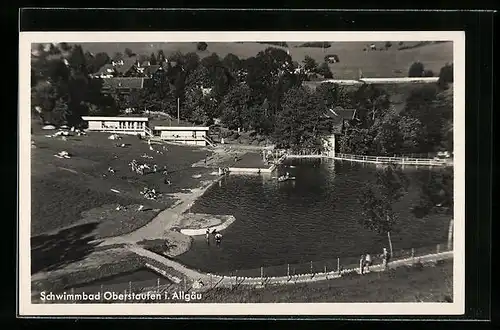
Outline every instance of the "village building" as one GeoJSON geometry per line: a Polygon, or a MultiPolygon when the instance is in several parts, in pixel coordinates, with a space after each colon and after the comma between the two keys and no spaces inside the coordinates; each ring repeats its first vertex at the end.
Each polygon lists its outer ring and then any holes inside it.
{"type": "Polygon", "coordinates": [[[113,93],[119,94],[126,95],[130,94],[133,90],[139,90],[144,88],[145,84],[146,78],[126,77],[122,77],[118,78],[103,78],[103,84],[101,88],[102,93],[106,95],[109,94],[115,94],[113,93]]]}
{"type": "Polygon", "coordinates": [[[344,134],[346,128],[349,124],[349,122],[355,118],[356,110],[352,109],[344,109],[341,107],[336,107],[332,109],[328,109],[324,114],[323,117],[328,119],[332,121],[332,130],[329,136],[325,137],[324,142],[325,152],[326,156],[330,157],[334,157],[338,149],[338,141],[340,137],[344,134]]]}
{"type": "Polygon", "coordinates": [[[130,117],[126,116],[118,117],[90,116],[82,116],[83,121],[85,121],[88,125],[87,131],[93,131],[114,133],[123,134],[130,134],[135,135],[139,134],[143,136],[154,136],[149,126],[149,118],[145,117],[130,117]]]}
{"type": "Polygon", "coordinates": [[[213,143],[208,136],[209,127],[192,126],[155,126],[154,129],[155,134],[159,134],[160,139],[165,141],[178,143],[190,145],[202,146],[213,145],[213,143]]]}

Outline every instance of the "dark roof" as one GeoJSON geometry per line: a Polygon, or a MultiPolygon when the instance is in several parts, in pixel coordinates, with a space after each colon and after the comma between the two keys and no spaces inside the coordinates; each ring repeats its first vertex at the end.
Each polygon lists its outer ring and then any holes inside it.
{"type": "Polygon", "coordinates": [[[354,119],[354,117],[356,110],[354,109],[344,109],[340,107],[335,107],[335,108],[327,110],[324,115],[329,118],[341,120],[350,120],[354,119]]]}
{"type": "Polygon", "coordinates": [[[103,81],[103,87],[104,89],[109,88],[121,88],[138,89],[142,89],[144,85],[144,78],[126,77],[120,77],[116,78],[104,78],[103,81]]]}
{"type": "Polygon", "coordinates": [[[107,70],[110,69],[114,69],[114,66],[111,64],[106,64],[100,68],[96,73],[93,74],[95,75],[99,75],[103,73],[108,73],[107,70]]]}
{"type": "Polygon", "coordinates": [[[147,67],[146,68],[144,72],[144,73],[148,75],[156,73],[156,72],[160,67],[160,65],[151,65],[147,67]]]}
{"type": "Polygon", "coordinates": [[[124,58],[123,61],[124,64],[115,66],[117,72],[123,74],[127,73],[136,63],[137,61],[136,57],[130,57],[128,58],[124,58]]]}
{"type": "Polygon", "coordinates": [[[354,117],[356,110],[352,109],[344,109],[340,107],[336,107],[332,109],[328,109],[325,113],[323,117],[332,119],[333,123],[333,133],[336,134],[341,134],[342,132],[343,125],[345,120],[350,120],[354,119],[354,117]]]}

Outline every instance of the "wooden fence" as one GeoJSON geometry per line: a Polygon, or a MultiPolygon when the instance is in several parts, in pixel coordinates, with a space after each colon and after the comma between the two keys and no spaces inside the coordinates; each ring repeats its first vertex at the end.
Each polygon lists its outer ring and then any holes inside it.
{"type": "Polygon", "coordinates": [[[444,159],[432,158],[421,158],[399,157],[372,156],[366,156],[358,155],[337,153],[334,158],[334,159],[354,161],[358,162],[373,163],[381,164],[386,163],[393,163],[405,165],[439,166],[443,166],[452,165],[452,162],[444,159]]]}

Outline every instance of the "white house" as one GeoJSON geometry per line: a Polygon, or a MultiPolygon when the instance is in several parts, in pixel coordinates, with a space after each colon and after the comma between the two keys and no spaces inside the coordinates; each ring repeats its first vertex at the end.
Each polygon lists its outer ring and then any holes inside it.
{"type": "Polygon", "coordinates": [[[124,134],[134,134],[132,135],[140,134],[143,136],[153,136],[151,129],[149,127],[149,118],[145,117],[109,117],[87,116],[82,116],[82,119],[88,123],[88,131],[95,131],[115,133],[124,134]]]}
{"type": "Polygon", "coordinates": [[[155,132],[159,132],[160,138],[165,141],[180,143],[189,145],[204,146],[211,145],[213,144],[208,137],[209,127],[201,127],[193,126],[189,127],[171,126],[155,126],[154,129],[155,132]]]}

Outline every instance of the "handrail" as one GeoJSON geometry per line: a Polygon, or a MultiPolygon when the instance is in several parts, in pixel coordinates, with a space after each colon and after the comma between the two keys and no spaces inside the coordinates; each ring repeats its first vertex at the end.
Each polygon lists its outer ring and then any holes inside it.
{"type": "Polygon", "coordinates": [[[402,157],[374,156],[364,156],[360,155],[346,154],[339,153],[334,157],[344,159],[361,160],[365,161],[388,162],[392,161],[397,162],[420,163],[446,163],[445,159],[418,158],[402,157]]]}
{"type": "Polygon", "coordinates": [[[148,136],[149,135],[151,137],[155,136],[154,135],[152,131],[148,126],[144,126],[144,130],[148,136]]]}

